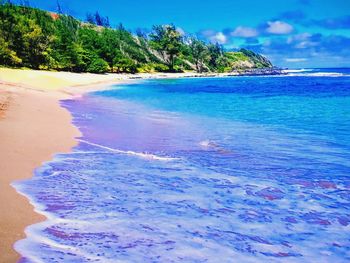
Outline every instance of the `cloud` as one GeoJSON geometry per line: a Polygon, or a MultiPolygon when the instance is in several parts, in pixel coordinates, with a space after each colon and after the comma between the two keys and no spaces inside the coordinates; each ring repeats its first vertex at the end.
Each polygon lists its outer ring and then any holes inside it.
{"type": "Polygon", "coordinates": [[[220,44],[226,44],[228,40],[227,36],[222,32],[219,32],[214,35],[210,37],[211,42],[216,42],[220,44]]]}
{"type": "Polygon", "coordinates": [[[181,34],[181,36],[187,35],[186,34],[186,33],[184,29],[180,27],[178,27],[177,26],[176,31],[181,34]]]}
{"type": "Polygon", "coordinates": [[[335,66],[346,67],[350,66],[349,62],[350,60],[350,51],[348,47],[350,46],[350,37],[347,37],[339,35],[327,35],[317,34],[303,33],[287,37],[282,35],[274,38],[268,38],[265,42],[252,44],[246,43],[242,47],[264,54],[276,65],[285,66],[289,64],[292,66],[311,66],[309,67],[317,66],[330,67],[335,66]]]}
{"type": "Polygon", "coordinates": [[[319,44],[321,34],[315,34],[313,35],[309,33],[302,33],[300,34],[294,35],[287,38],[287,43],[289,44],[293,44],[293,47],[299,49],[301,49],[316,46],[319,44]]]}
{"type": "Polygon", "coordinates": [[[228,36],[222,32],[221,31],[217,32],[219,31],[210,30],[211,29],[207,30],[203,30],[198,33],[199,36],[204,38],[213,43],[226,44],[228,41],[228,36]]]}
{"type": "Polygon", "coordinates": [[[285,60],[286,62],[290,62],[295,63],[308,61],[308,59],[306,58],[286,58],[285,60]]]}
{"type": "Polygon", "coordinates": [[[267,32],[271,34],[275,34],[280,35],[287,34],[291,33],[294,29],[291,25],[285,22],[281,21],[276,21],[272,22],[271,21],[267,22],[268,27],[266,29],[267,32]]]}
{"type": "Polygon", "coordinates": [[[231,36],[237,37],[248,38],[256,37],[258,35],[258,31],[254,28],[241,26],[238,26],[232,33],[231,31],[231,36]]]}
{"type": "Polygon", "coordinates": [[[350,29],[350,15],[345,16],[334,18],[330,18],[318,20],[312,20],[308,22],[308,25],[322,27],[328,29],[350,29]]]}
{"type": "Polygon", "coordinates": [[[265,36],[282,35],[289,34],[294,31],[294,28],[289,24],[280,20],[272,20],[274,21],[269,21],[261,24],[255,27],[242,26],[242,25],[235,28],[227,28],[222,31],[218,32],[213,31],[209,30],[202,31],[201,35],[209,39],[217,38],[221,39],[221,43],[227,43],[230,38],[235,37],[248,39],[249,38],[256,38],[260,36],[265,36]]]}

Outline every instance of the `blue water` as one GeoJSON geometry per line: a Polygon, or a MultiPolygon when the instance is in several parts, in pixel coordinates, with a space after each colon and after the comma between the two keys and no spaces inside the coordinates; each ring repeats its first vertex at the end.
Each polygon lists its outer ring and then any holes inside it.
{"type": "Polygon", "coordinates": [[[16,183],[17,190],[29,197],[38,210],[48,217],[46,221],[27,228],[27,238],[16,243],[15,248],[23,255],[22,262],[345,262],[350,261],[350,69],[308,69],[289,72],[288,76],[212,78],[138,81],[127,85],[117,85],[106,91],[91,93],[62,103],[73,115],[75,124],[83,134],[72,153],[56,155],[54,159],[37,169],[33,179],[16,183]]]}

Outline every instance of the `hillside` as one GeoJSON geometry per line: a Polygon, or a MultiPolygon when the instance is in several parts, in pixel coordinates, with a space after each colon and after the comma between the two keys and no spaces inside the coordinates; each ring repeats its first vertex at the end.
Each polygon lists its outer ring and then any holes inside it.
{"type": "Polygon", "coordinates": [[[79,72],[92,72],[96,73],[113,72],[175,72],[193,70],[200,72],[229,72],[236,69],[269,68],[273,65],[264,57],[251,51],[243,49],[237,52],[226,52],[223,47],[217,44],[206,43],[196,38],[182,35],[174,25],[161,25],[153,27],[153,31],[149,35],[139,31],[136,37],[121,25],[114,29],[110,27],[108,19],[101,16],[97,13],[93,15],[89,15],[84,23],[68,15],[52,13],[34,8],[15,5],[3,2],[0,6],[0,65],[12,67],[23,67],[37,69],[79,72]]]}

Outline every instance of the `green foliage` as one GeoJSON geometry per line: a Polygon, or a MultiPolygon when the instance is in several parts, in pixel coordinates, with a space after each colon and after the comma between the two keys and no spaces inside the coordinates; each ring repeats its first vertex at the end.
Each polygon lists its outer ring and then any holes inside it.
{"type": "Polygon", "coordinates": [[[12,51],[9,47],[8,43],[0,36],[0,64],[3,65],[15,66],[21,64],[22,62],[22,60],[17,56],[16,52],[12,51]]]}
{"type": "Polygon", "coordinates": [[[107,62],[100,58],[95,58],[87,68],[87,71],[93,73],[105,73],[109,71],[109,66],[107,62]]]}
{"type": "Polygon", "coordinates": [[[37,69],[60,70],[76,72],[93,72],[97,73],[112,72],[178,72],[186,70],[225,72],[236,68],[245,67],[247,63],[258,68],[273,66],[268,60],[259,54],[243,49],[238,52],[224,52],[223,47],[218,44],[208,44],[194,37],[187,39],[178,31],[174,25],[162,25],[154,26],[152,33],[148,35],[139,30],[136,37],[120,25],[115,29],[110,28],[108,17],[101,16],[98,12],[87,16],[87,24],[61,12],[57,14],[25,6],[14,5],[7,1],[0,1],[0,64],[5,66],[18,67],[25,67],[37,69]]]}
{"type": "Polygon", "coordinates": [[[116,69],[118,73],[123,72],[132,73],[136,73],[137,71],[137,65],[132,59],[125,57],[117,57],[114,62],[114,66],[116,69]]]}
{"type": "Polygon", "coordinates": [[[159,63],[155,64],[154,63],[154,67],[155,71],[161,72],[165,72],[169,71],[169,67],[166,65],[159,63]]]}
{"type": "Polygon", "coordinates": [[[240,52],[241,52],[246,56],[254,63],[257,68],[266,68],[273,67],[272,63],[267,59],[263,56],[259,54],[253,52],[249,50],[243,49],[241,49],[240,52]]]}
{"type": "Polygon", "coordinates": [[[210,55],[209,50],[207,46],[204,42],[199,40],[195,38],[190,39],[189,50],[196,67],[196,71],[200,73],[203,72],[205,64],[210,58],[210,55]]]}
{"type": "Polygon", "coordinates": [[[175,61],[176,57],[180,54],[181,48],[183,44],[183,40],[181,34],[176,29],[175,25],[159,25],[153,27],[153,31],[150,36],[151,38],[150,44],[152,48],[153,48],[159,52],[168,65],[171,71],[174,71],[175,61]]]}
{"type": "Polygon", "coordinates": [[[265,68],[272,67],[272,65],[270,61],[269,61],[264,57],[251,51],[243,49],[239,50],[241,51],[235,52],[227,52],[226,51],[225,56],[227,60],[228,68],[230,69],[234,68],[235,69],[241,69],[243,70],[247,68],[265,68]]]}
{"type": "Polygon", "coordinates": [[[247,61],[250,59],[242,52],[228,52],[226,53],[225,54],[225,55],[229,60],[233,62],[242,61],[247,61]]]}

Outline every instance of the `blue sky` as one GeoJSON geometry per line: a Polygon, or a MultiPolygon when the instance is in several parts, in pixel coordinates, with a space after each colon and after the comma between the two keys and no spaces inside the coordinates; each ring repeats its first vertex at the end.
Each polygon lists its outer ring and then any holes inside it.
{"type": "MultiPolygon", "coordinates": [[[[271,59],[275,65],[286,67],[350,67],[350,0],[210,0],[178,0],[174,1],[158,0],[147,1],[139,0],[128,1],[124,0],[109,1],[105,0],[94,1],[90,0],[59,0],[63,11],[81,19],[85,19],[86,13],[98,11],[103,15],[108,16],[113,26],[122,23],[127,28],[131,30],[138,28],[150,29],[154,24],[166,24],[173,23],[186,33],[195,34],[208,41],[219,42],[229,49],[245,47],[261,53],[271,59]]],[[[43,0],[30,0],[30,5],[52,11],[57,11],[56,0],[51,1],[43,0]]]]}

